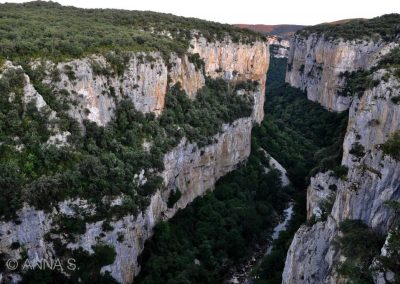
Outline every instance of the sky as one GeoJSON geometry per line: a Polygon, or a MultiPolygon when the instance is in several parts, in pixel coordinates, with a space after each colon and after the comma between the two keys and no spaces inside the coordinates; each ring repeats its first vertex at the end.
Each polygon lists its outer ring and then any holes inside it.
{"type": "MultiPolygon", "coordinates": [[[[209,0],[54,0],[63,5],[68,5],[85,8],[114,8],[132,10],[149,10],[159,12],[170,13],[181,16],[192,17],[204,19],[224,23],[235,24],[239,23],[250,24],[297,24],[312,25],[320,23],[352,18],[370,18],[389,13],[400,13],[400,0],[296,0],[209,0]]],[[[29,1],[8,0],[6,1],[0,0],[0,3],[8,2],[19,3],[29,1]]]]}

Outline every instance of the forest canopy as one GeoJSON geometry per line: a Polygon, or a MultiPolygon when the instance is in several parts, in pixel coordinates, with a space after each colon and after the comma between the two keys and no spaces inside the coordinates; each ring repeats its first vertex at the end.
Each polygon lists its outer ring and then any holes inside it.
{"type": "Polygon", "coordinates": [[[171,52],[184,53],[189,46],[189,42],[193,37],[194,31],[210,40],[224,39],[228,34],[234,42],[240,41],[249,43],[259,38],[259,34],[227,25],[190,18],[179,17],[169,14],[150,12],[104,9],[81,9],[73,7],[66,7],[54,2],[35,1],[21,4],[0,4],[0,58],[14,59],[23,58],[41,58],[62,59],[79,57],[92,53],[99,53],[111,50],[144,51],[159,51],[165,54],[171,52]]]}
{"type": "Polygon", "coordinates": [[[313,33],[322,34],[327,38],[332,39],[338,39],[340,38],[346,41],[350,40],[374,39],[381,39],[385,41],[393,41],[400,33],[400,14],[389,14],[371,19],[354,19],[340,22],[328,23],[307,27],[297,32],[296,34],[302,36],[308,36],[313,33]]]}

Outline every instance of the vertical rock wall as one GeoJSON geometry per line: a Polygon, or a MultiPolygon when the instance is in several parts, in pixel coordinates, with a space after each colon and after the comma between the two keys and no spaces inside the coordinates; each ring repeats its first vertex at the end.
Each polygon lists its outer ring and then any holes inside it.
{"type": "Polygon", "coordinates": [[[336,111],[342,111],[349,108],[351,101],[350,97],[337,96],[337,92],[341,90],[345,82],[344,78],[340,74],[346,71],[355,71],[359,69],[368,69],[377,62],[382,55],[387,53],[394,45],[394,43],[367,41],[355,41],[327,40],[322,35],[312,34],[307,37],[296,35],[291,41],[288,63],[288,69],[286,75],[286,82],[295,87],[297,87],[306,92],[309,99],[317,102],[329,110],[336,111]]]}
{"type": "Polygon", "coordinates": [[[207,75],[213,78],[221,77],[230,80],[251,80],[259,82],[258,90],[253,93],[255,104],[255,108],[253,112],[253,119],[260,124],[264,116],[263,108],[265,97],[265,89],[266,75],[269,65],[269,50],[267,45],[262,42],[256,42],[252,44],[246,44],[234,43],[229,40],[218,42],[207,42],[205,38],[200,38],[192,41],[190,52],[194,53],[198,53],[205,62],[205,70],[207,75]]]}
{"type": "Polygon", "coordinates": [[[317,174],[312,180],[307,192],[307,200],[308,218],[319,214],[321,202],[331,194],[335,196],[332,212],[326,221],[320,221],[309,227],[304,225],[297,232],[288,252],[283,275],[283,283],[344,283],[346,282],[335,273],[335,266],[341,259],[340,252],[336,251],[333,241],[339,233],[338,228],[340,222],[346,219],[360,219],[377,232],[384,235],[388,233],[394,217],[393,211],[385,205],[385,201],[400,200],[400,163],[383,153],[381,145],[388,139],[389,135],[400,128],[400,105],[393,102],[391,98],[400,94],[399,90],[400,82],[396,77],[392,76],[386,81],[381,79],[387,70],[379,70],[374,73],[374,80],[379,80],[380,84],[370,90],[366,90],[361,98],[354,98],[350,106],[349,119],[347,130],[343,145],[343,154],[342,165],[348,167],[349,171],[345,179],[337,179],[332,177],[329,172],[317,174]],[[356,142],[363,146],[363,153],[356,156],[351,150],[356,142]]]}
{"type": "MultiPolygon", "coordinates": [[[[201,148],[184,140],[164,157],[165,170],[161,173],[166,187],[152,196],[148,208],[136,216],[129,215],[111,223],[113,230],[103,232],[102,221],[86,224],[86,230],[84,234],[77,236],[76,241],[68,244],[69,249],[83,248],[92,253],[92,246],[100,242],[113,246],[117,254],[114,264],[104,267],[102,271],[109,271],[116,280],[122,283],[132,283],[140,268],[137,259],[144,247],[145,240],[149,238],[157,221],[171,218],[177,210],[183,208],[195,198],[212,189],[219,178],[235,168],[249,156],[251,148],[251,129],[254,122],[260,122],[263,116],[264,86],[269,60],[268,50],[265,43],[260,42],[249,45],[235,44],[229,41],[225,43],[203,43],[190,52],[197,51],[205,63],[205,70],[196,69],[187,56],[179,57],[172,54],[169,69],[159,54],[132,54],[122,75],[105,76],[102,70],[110,71],[111,67],[103,56],[94,56],[63,63],[54,64],[50,62],[44,63],[49,72],[44,82],[54,87],[55,95],[67,95],[71,106],[69,113],[82,124],[84,118],[105,126],[111,119],[114,113],[116,100],[129,97],[139,111],[160,114],[164,108],[165,95],[168,87],[179,81],[190,97],[194,97],[196,93],[204,84],[206,75],[215,78],[222,77],[228,80],[259,80],[258,90],[252,94],[255,99],[253,117],[241,118],[228,125],[223,125],[221,133],[215,135],[213,144],[201,148]],[[168,208],[167,203],[171,190],[180,190],[182,195],[173,208],[168,208]],[[218,68],[222,68],[221,72],[215,73],[207,56],[213,56],[218,53],[218,68]],[[61,79],[53,81],[51,71],[57,69],[61,79]]],[[[37,261],[42,258],[48,259],[56,257],[54,249],[45,237],[53,227],[53,219],[60,214],[76,215],[74,208],[88,208],[88,202],[79,199],[62,201],[52,212],[46,213],[26,205],[18,212],[19,223],[0,221],[0,251],[10,257],[21,258],[20,250],[11,248],[16,241],[25,249],[30,260],[37,261]]],[[[29,83],[25,89],[27,99],[34,97],[38,104],[45,104],[43,99],[29,83]]],[[[17,282],[21,278],[15,273],[11,278],[17,282]]],[[[118,204],[122,201],[118,199],[113,203],[118,204]]]]}

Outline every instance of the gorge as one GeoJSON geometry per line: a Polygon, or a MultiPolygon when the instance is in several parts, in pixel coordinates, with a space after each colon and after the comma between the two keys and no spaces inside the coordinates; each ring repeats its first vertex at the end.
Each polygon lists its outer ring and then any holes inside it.
{"type": "Polygon", "coordinates": [[[399,106],[396,99],[399,94],[398,64],[399,60],[398,40],[399,15],[393,14],[373,19],[366,22],[356,21],[341,25],[336,30],[326,26],[311,28],[295,36],[290,52],[289,63],[290,69],[285,77],[288,83],[306,90],[309,99],[317,101],[328,109],[339,111],[345,109],[349,109],[349,120],[343,143],[343,154],[340,165],[341,174],[335,177],[329,170],[318,173],[313,177],[307,191],[307,216],[310,226],[302,226],[296,234],[288,252],[283,277],[283,283],[362,283],[397,283],[399,275],[398,267],[398,248],[395,244],[398,234],[398,224],[396,220],[396,205],[399,199],[400,182],[398,156],[399,106]],[[359,27],[361,32],[352,33],[359,27]]]}
{"type": "Polygon", "coordinates": [[[228,25],[151,12],[66,7],[52,2],[35,1],[23,4],[0,4],[0,283],[228,283],[236,272],[245,269],[247,283],[397,283],[400,275],[398,218],[400,193],[400,48],[400,15],[392,14],[368,20],[359,19],[310,27],[294,26],[297,32],[284,30],[285,38],[265,37],[258,33],[228,25]],[[38,269],[42,259],[60,261],[61,269],[38,269]],[[280,224],[288,207],[292,209],[287,225],[280,224]],[[8,267],[10,258],[18,263],[16,270],[8,267]],[[78,269],[68,269],[71,258],[78,269]],[[25,268],[26,260],[34,267],[25,268]]]}

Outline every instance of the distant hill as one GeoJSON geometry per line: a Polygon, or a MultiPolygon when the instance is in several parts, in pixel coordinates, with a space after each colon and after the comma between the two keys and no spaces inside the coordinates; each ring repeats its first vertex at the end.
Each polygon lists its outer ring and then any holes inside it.
{"type": "Polygon", "coordinates": [[[298,30],[303,28],[306,26],[300,25],[284,25],[286,24],[278,25],[265,25],[259,24],[255,25],[241,24],[234,25],[240,28],[247,29],[261,33],[265,35],[275,35],[284,38],[286,38],[293,34],[298,30]]]}

